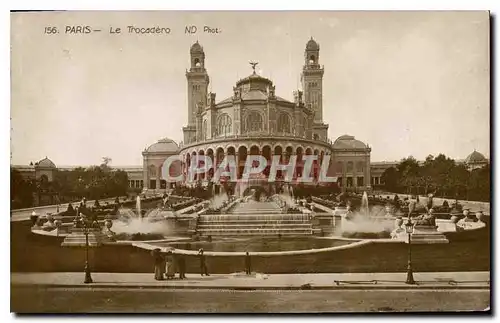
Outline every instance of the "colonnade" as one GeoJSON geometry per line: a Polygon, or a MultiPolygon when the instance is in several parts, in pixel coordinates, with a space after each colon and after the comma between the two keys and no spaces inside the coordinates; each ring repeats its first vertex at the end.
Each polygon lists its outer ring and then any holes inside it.
{"type": "MultiPolygon", "coordinates": [[[[303,148],[302,146],[294,147],[289,145],[284,148],[280,145],[271,146],[267,144],[263,145],[251,145],[248,149],[246,145],[241,145],[236,149],[233,145],[226,148],[221,147],[193,150],[182,155],[183,165],[183,171],[186,175],[193,162],[198,162],[198,167],[204,167],[198,156],[206,156],[210,158],[214,167],[206,170],[206,172],[195,176],[194,180],[210,180],[214,175],[214,168],[218,168],[220,164],[226,156],[233,156],[237,166],[236,173],[238,179],[241,179],[248,155],[259,155],[265,157],[267,161],[267,166],[262,174],[267,177],[269,174],[272,156],[280,156],[280,164],[284,165],[289,164],[291,155],[297,155],[297,160],[293,178],[301,177],[304,166],[304,155],[311,155],[318,156],[313,165],[310,176],[316,179],[319,177],[319,169],[325,155],[329,155],[331,153],[322,149],[313,149],[310,147],[303,148]]],[[[277,171],[277,178],[283,177],[282,171],[277,171]]]]}

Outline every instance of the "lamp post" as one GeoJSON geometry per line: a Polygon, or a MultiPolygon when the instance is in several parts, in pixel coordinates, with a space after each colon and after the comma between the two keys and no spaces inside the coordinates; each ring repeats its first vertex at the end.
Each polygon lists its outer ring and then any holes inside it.
{"type": "Polygon", "coordinates": [[[88,240],[89,231],[90,229],[88,221],[82,217],[83,227],[83,232],[85,235],[85,266],[84,270],[85,272],[85,276],[84,283],[86,284],[91,283],[93,282],[91,276],[90,268],[88,262],[89,241],[88,240]]]}
{"type": "Polygon", "coordinates": [[[415,284],[415,281],[413,277],[413,273],[411,259],[411,235],[413,232],[414,227],[414,223],[410,221],[412,220],[411,219],[409,215],[408,220],[405,224],[406,233],[408,233],[408,256],[407,275],[406,284],[415,284]]]}
{"type": "Polygon", "coordinates": [[[30,218],[32,222],[32,224],[34,227],[37,223],[39,215],[37,214],[35,210],[34,209],[30,217],[30,218]]]}

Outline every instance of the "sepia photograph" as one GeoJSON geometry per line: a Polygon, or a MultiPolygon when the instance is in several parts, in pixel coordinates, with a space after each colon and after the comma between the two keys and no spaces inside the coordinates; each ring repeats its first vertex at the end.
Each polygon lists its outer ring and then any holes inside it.
{"type": "Polygon", "coordinates": [[[487,11],[13,11],[10,18],[10,312],[19,314],[168,313],[491,313],[491,152],[490,35],[493,16],[487,11]]]}

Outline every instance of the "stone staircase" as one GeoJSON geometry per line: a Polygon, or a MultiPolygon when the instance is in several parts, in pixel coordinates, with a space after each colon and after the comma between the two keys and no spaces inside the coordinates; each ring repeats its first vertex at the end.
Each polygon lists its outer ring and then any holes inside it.
{"type": "Polygon", "coordinates": [[[213,215],[201,215],[197,221],[196,232],[203,236],[251,236],[274,235],[290,236],[291,235],[312,235],[313,232],[312,227],[311,216],[307,214],[283,214],[281,209],[273,202],[249,202],[237,205],[229,214],[213,215]]]}
{"type": "Polygon", "coordinates": [[[237,215],[241,214],[245,215],[258,214],[264,214],[262,213],[271,214],[282,214],[282,210],[280,209],[269,209],[263,210],[254,209],[250,210],[242,211],[244,210],[238,210],[230,211],[229,214],[233,214],[237,215]]]}

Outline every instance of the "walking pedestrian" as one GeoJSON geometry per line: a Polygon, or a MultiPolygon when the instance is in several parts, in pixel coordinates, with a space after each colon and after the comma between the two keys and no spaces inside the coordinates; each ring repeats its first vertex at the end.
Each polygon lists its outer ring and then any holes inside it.
{"type": "Polygon", "coordinates": [[[165,259],[166,260],[165,267],[165,271],[167,280],[174,279],[175,275],[174,261],[172,252],[170,251],[168,251],[166,256],[165,259]]]}
{"type": "Polygon", "coordinates": [[[207,275],[205,276],[210,276],[208,273],[207,264],[206,266],[206,261],[203,249],[201,248],[198,253],[200,260],[200,270],[201,276],[207,275]]]}
{"type": "Polygon", "coordinates": [[[186,271],[186,264],[184,255],[180,254],[178,254],[177,257],[177,261],[179,272],[179,278],[182,279],[186,279],[185,273],[186,271]]]}
{"type": "Polygon", "coordinates": [[[248,251],[246,252],[245,261],[245,265],[246,273],[247,275],[251,275],[251,259],[248,251]]]}
{"type": "Polygon", "coordinates": [[[163,280],[163,257],[161,254],[161,249],[157,248],[151,252],[154,262],[154,279],[157,280],[163,280]]]}

